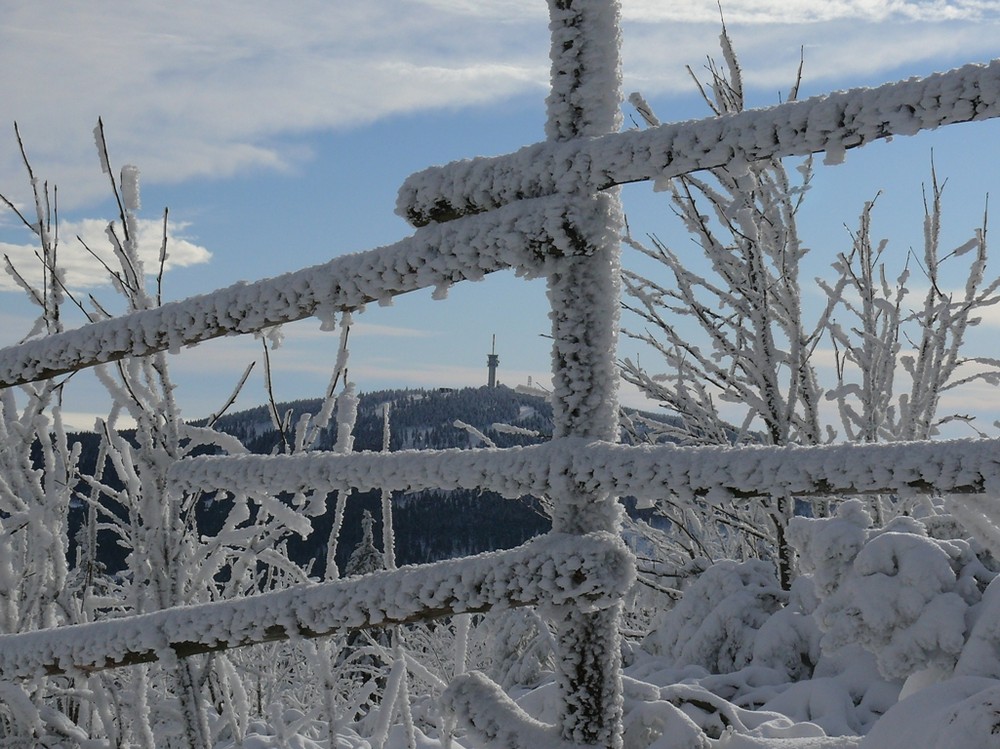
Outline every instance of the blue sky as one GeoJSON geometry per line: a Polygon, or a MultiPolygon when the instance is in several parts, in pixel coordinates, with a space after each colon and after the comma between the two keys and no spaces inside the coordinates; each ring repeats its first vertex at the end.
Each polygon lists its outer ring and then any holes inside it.
{"type": "MultiPolygon", "coordinates": [[[[103,116],[114,165],[135,164],[141,169],[144,217],[157,222],[165,205],[171,211],[173,265],[165,276],[165,296],[173,300],[236,282],[267,277],[401,239],[411,231],[393,212],[396,190],[410,172],[454,159],[509,151],[542,138],[548,70],[545,3],[540,0],[380,0],[362,3],[321,0],[283,5],[252,1],[75,4],[40,0],[6,9],[0,32],[0,66],[9,71],[0,87],[0,191],[23,206],[29,195],[11,124],[17,120],[38,175],[58,185],[64,257],[73,264],[74,234],[95,237],[114,212],[93,146],[92,127],[103,116]]],[[[732,0],[725,5],[727,24],[742,60],[750,107],[774,104],[788,91],[803,47],[806,62],[801,96],[930,73],[997,56],[1000,2],[911,2],[876,0],[732,0]]],[[[491,334],[496,333],[503,383],[546,380],[549,364],[544,284],[501,275],[453,288],[445,302],[431,302],[429,293],[401,297],[391,308],[372,307],[356,317],[350,375],[360,389],[484,385],[491,334]]],[[[920,246],[921,182],[927,179],[932,148],[940,175],[947,176],[946,235],[959,245],[981,221],[985,193],[995,191],[998,123],[959,126],[849,153],[845,165],[819,169],[800,227],[819,276],[849,241],[844,224],[853,226],[864,202],[881,190],[875,229],[904,260],[907,248],[920,246]]],[[[623,0],[625,91],[641,90],[664,121],[697,118],[707,114],[685,70],[718,55],[718,8],[715,0],[623,0]]],[[[172,369],[186,416],[206,416],[225,399],[246,363],[259,357],[259,342],[247,337],[208,344],[173,357],[172,369]]],[[[286,342],[274,355],[276,396],[284,400],[321,394],[334,360],[337,339],[309,321],[285,327],[286,342]]],[[[625,189],[625,205],[634,233],[655,232],[678,246],[685,242],[662,196],[639,184],[625,189]]],[[[31,310],[4,280],[0,285],[0,345],[12,344],[29,326],[31,310]]],[[[87,426],[101,409],[99,389],[91,378],[78,376],[66,405],[78,425],[87,426]]],[[[26,269],[28,237],[9,213],[0,213],[0,245],[26,269]]],[[[263,382],[257,374],[239,401],[242,407],[263,402],[263,382]]],[[[74,284],[90,289],[95,274],[80,264],[74,284]]],[[[111,300],[110,288],[95,287],[94,294],[111,300]]],[[[625,391],[623,401],[639,404],[638,396],[625,391]]]]}

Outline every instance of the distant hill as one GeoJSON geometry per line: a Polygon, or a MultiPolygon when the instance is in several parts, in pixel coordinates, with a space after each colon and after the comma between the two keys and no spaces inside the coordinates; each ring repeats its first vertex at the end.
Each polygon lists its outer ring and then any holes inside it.
{"type": "MultiPolygon", "coordinates": [[[[501,447],[537,443],[551,438],[552,412],[547,400],[503,387],[462,389],[388,390],[360,394],[354,433],[354,451],[380,451],[383,439],[383,408],[388,403],[390,416],[390,450],[482,447],[481,441],[454,425],[456,419],[471,425],[501,447]],[[538,437],[504,433],[492,427],[501,422],[539,433],[538,437]]],[[[426,490],[415,494],[397,494],[392,502],[397,563],[404,564],[424,562],[515,546],[551,527],[532,497],[510,501],[490,492],[426,490]]],[[[283,439],[274,427],[269,407],[263,406],[220,417],[214,427],[239,438],[253,453],[268,454],[279,449],[283,439]]],[[[361,537],[361,515],[367,509],[375,520],[376,543],[380,545],[382,529],[379,492],[355,493],[348,499],[336,559],[341,570],[361,537]]],[[[331,494],[325,514],[313,520],[314,532],[307,540],[291,539],[287,547],[299,564],[312,563],[321,568],[326,562],[326,545],[333,519],[335,499],[331,494]]],[[[287,439],[302,414],[316,413],[322,404],[319,398],[278,404],[277,410],[283,422],[291,426],[287,439]]],[[[321,434],[315,449],[330,450],[336,441],[336,422],[321,434]]]]}
{"type": "MultiPolygon", "coordinates": [[[[551,404],[545,398],[502,387],[490,388],[386,390],[360,394],[354,433],[354,451],[377,451],[382,450],[384,405],[390,405],[390,450],[483,447],[481,439],[454,425],[456,419],[470,425],[499,447],[534,444],[550,440],[553,428],[551,404]],[[520,428],[516,434],[494,428],[498,423],[520,428]]],[[[419,563],[515,546],[552,527],[533,497],[509,500],[489,492],[460,490],[448,491],[428,490],[410,494],[400,493],[392,498],[397,563],[419,563]]],[[[265,454],[280,452],[283,440],[267,405],[225,415],[218,419],[214,428],[237,437],[252,453],[265,454]]],[[[361,539],[361,516],[366,509],[373,515],[376,544],[381,545],[381,508],[379,492],[354,492],[348,500],[337,552],[337,563],[342,571],[350,554],[361,539]]],[[[335,505],[335,495],[327,497],[327,512],[313,519],[314,532],[306,539],[289,538],[288,549],[297,563],[323,570],[335,505]]],[[[294,426],[304,414],[315,414],[322,405],[319,398],[277,404],[278,417],[287,427],[285,439],[291,442],[294,426]]],[[[207,501],[199,517],[199,531],[211,535],[218,531],[226,504],[207,501]]],[[[83,442],[82,468],[90,471],[96,458],[97,434],[72,435],[71,439],[83,442]]],[[[123,569],[124,551],[113,544],[102,544],[102,559],[109,570],[123,569]]],[[[336,419],[320,434],[315,450],[331,450],[336,438],[336,419]]],[[[666,421],[648,412],[646,418],[666,421]]]]}
{"type": "MultiPolygon", "coordinates": [[[[552,437],[552,410],[546,399],[500,386],[495,388],[431,389],[411,389],[387,390],[361,394],[354,434],[356,451],[382,449],[383,420],[382,409],[386,403],[390,408],[391,439],[390,450],[413,449],[434,449],[481,446],[468,432],[453,425],[458,419],[480,430],[498,446],[502,447],[540,442],[552,437]],[[535,438],[499,432],[492,428],[495,423],[509,424],[539,433],[540,437],[535,438]]],[[[266,454],[281,446],[281,436],[274,426],[269,406],[258,407],[224,416],[215,423],[215,428],[238,437],[252,452],[266,454]]],[[[315,414],[322,404],[319,398],[277,404],[277,410],[283,420],[293,427],[304,413],[315,414]]],[[[316,449],[331,450],[336,437],[335,425],[321,435],[316,449]]]]}

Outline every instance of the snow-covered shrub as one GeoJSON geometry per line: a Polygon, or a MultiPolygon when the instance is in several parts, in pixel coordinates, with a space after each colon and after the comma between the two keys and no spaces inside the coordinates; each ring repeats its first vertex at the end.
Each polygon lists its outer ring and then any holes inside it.
{"type": "Polygon", "coordinates": [[[886,681],[878,672],[874,656],[859,646],[848,646],[833,654],[824,655],[819,659],[810,677],[797,680],[780,688],[777,694],[763,702],[761,709],[781,713],[796,722],[808,722],[818,725],[830,736],[863,735],[897,701],[900,690],[900,683],[886,681]]]}
{"type": "Polygon", "coordinates": [[[980,601],[971,607],[968,615],[969,633],[955,668],[955,676],[980,676],[1000,679],[1000,577],[993,580],[986,589],[980,601]]]}
{"type": "Polygon", "coordinates": [[[792,518],[789,527],[789,538],[797,553],[799,573],[809,575],[817,594],[823,596],[828,595],[837,589],[866,540],[868,530],[872,523],[872,518],[860,500],[849,500],[839,504],[833,517],[818,519],[802,517],[792,518]]]}
{"type": "MultiPolygon", "coordinates": [[[[80,444],[70,445],[61,412],[63,381],[49,380],[0,391],[0,635],[89,621],[101,609],[115,608],[116,601],[95,594],[120,589],[101,574],[88,533],[79,534],[75,571],[70,566],[70,506],[76,492],[80,470],[80,444]]],[[[6,746],[51,746],[62,741],[86,741],[89,731],[105,734],[111,741],[129,730],[129,723],[120,706],[130,700],[127,695],[116,701],[104,686],[131,682],[127,674],[117,679],[95,678],[89,684],[70,677],[42,678],[18,685],[7,684],[0,688],[0,743],[6,746]]],[[[13,211],[38,242],[42,284],[35,286],[5,257],[5,271],[25,291],[27,300],[39,308],[37,319],[22,340],[28,341],[63,332],[68,299],[62,270],[56,262],[59,243],[54,194],[48,184],[36,178],[15,125],[15,130],[32,190],[33,221],[25,217],[10,199],[0,195],[0,201],[13,211]]]]}
{"type": "MultiPolygon", "coordinates": [[[[982,548],[961,538],[931,538],[923,522],[901,516],[883,528],[871,528],[871,513],[861,500],[844,501],[830,518],[794,518],[788,533],[798,554],[799,574],[787,595],[764,607],[747,593],[747,587],[767,597],[767,584],[776,589],[771,569],[765,564],[756,588],[750,575],[739,582],[740,565],[730,561],[715,565],[691,585],[675,608],[663,614],[643,645],[675,668],[667,669],[650,660],[629,670],[647,681],[696,684],[719,699],[785,715],[797,725],[815,724],[829,736],[863,736],[904,695],[951,674],[1000,677],[1000,586],[984,587],[995,575],[977,554],[982,548]],[[718,651],[742,653],[737,663],[720,664],[714,654],[718,651]],[[686,664],[697,664],[717,675],[681,672],[686,664]]],[[[714,710],[700,714],[690,705],[683,708],[712,735],[726,727],[715,724],[721,714],[714,710]]],[[[954,535],[958,527],[934,515],[932,526],[940,535],[954,535]]]]}
{"type": "Polygon", "coordinates": [[[876,656],[880,672],[888,679],[901,679],[929,669],[949,674],[966,644],[966,622],[971,608],[981,600],[983,586],[994,576],[982,563],[970,542],[960,539],[941,540],[928,537],[924,525],[913,518],[898,518],[882,529],[869,529],[870,517],[856,500],[844,503],[833,518],[796,518],[792,524],[792,538],[801,555],[801,568],[813,578],[819,602],[813,614],[823,634],[821,644],[825,653],[858,643],[876,656]]]}
{"type": "Polygon", "coordinates": [[[683,709],[661,695],[661,690],[653,685],[627,678],[625,684],[625,717],[623,723],[623,749],[706,749],[710,744],[706,733],[683,709]]]}
{"type": "Polygon", "coordinates": [[[746,667],[753,659],[755,638],[767,619],[782,607],[788,595],[779,588],[773,566],[758,559],[739,563],[728,559],[714,564],[694,580],[680,601],[672,608],[664,612],[644,641],[644,647],[651,653],[663,656],[678,665],[699,665],[713,673],[726,673],[746,667]]]}
{"type": "MultiPolygon", "coordinates": [[[[648,245],[626,235],[625,244],[650,259],[663,271],[664,279],[626,269],[623,274],[624,306],[642,323],[638,331],[625,327],[622,333],[649,347],[662,362],[663,373],[653,373],[628,357],[622,364],[622,376],[677,417],[677,426],[659,430],[663,437],[689,444],[816,444],[825,439],[819,421],[820,387],[811,358],[822,330],[804,321],[799,269],[808,249],[800,239],[796,216],[812,177],[812,160],[801,163],[797,177],[777,158],[749,161],[738,151],[726,166],[657,183],[670,197],[671,207],[704,255],[704,266],[690,262],[688,250],[677,251],[654,237],[648,245]],[[736,426],[721,415],[721,402],[741,410],[736,426]]],[[[709,555],[734,558],[765,557],[774,560],[782,587],[787,590],[793,577],[793,558],[784,530],[795,509],[792,497],[763,496],[748,504],[730,503],[693,507],[707,530],[723,525],[728,530],[717,539],[725,545],[709,555]]],[[[725,25],[720,36],[725,66],[721,68],[710,60],[708,85],[698,86],[706,103],[715,115],[739,114],[745,107],[742,71],[725,25]]],[[[629,98],[649,125],[660,124],[639,94],[629,98]]],[[[795,99],[796,81],[788,98],[795,99]]]]}
{"type": "Polygon", "coordinates": [[[792,599],[788,606],[777,611],[763,623],[754,637],[751,663],[755,666],[773,669],[786,675],[789,680],[794,681],[810,678],[820,657],[820,632],[813,617],[803,611],[802,607],[796,603],[797,588],[803,587],[797,579],[790,592],[792,599]]]}
{"type": "MultiPolygon", "coordinates": [[[[212,514],[222,527],[203,536],[201,522],[207,499],[199,492],[170,492],[166,473],[174,462],[197,451],[245,453],[239,441],[208,426],[192,426],[182,420],[164,352],[97,367],[97,375],[113,399],[110,414],[99,422],[100,445],[92,474],[79,466],[79,448],[69,449],[57,404],[64,381],[52,380],[22,387],[27,399],[5,388],[0,397],[0,632],[15,632],[133,614],[304,583],[306,574],[289,560],[282,539],[309,526],[309,510],[298,496],[291,507],[274,497],[252,496],[213,499],[212,514]],[[105,575],[98,560],[98,530],[104,543],[126,549],[126,569],[105,575]],[[84,516],[73,569],[68,565],[70,499],[82,502],[84,516]],[[135,423],[134,429],[119,426],[125,416],[135,423]]],[[[304,702],[324,704],[306,659],[285,657],[290,648],[278,648],[275,657],[261,661],[238,651],[141,666],[84,677],[62,676],[28,682],[29,692],[13,688],[0,706],[0,744],[23,741],[44,746],[51,735],[97,746],[133,745],[206,748],[221,740],[241,741],[252,717],[267,719],[304,702]],[[33,710],[16,709],[19,693],[33,710]]],[[[120,214],[106,228],[109,282],[130,313],[153,309],[160,303],[162,270],[170,246],[164,233],[160,250],[161,274],[146,274],[138,248],[139,170],[123,167],[119,181],[112,176],[101,123],[94,135],[120,214]]],[[[114,305],[89,296],[89,306],[65,292],[56,258],[57,233],[49,197],[29,168],[38,221],[23,221],[38,237],[45,287],[33,289],[12,265],[7,268],[43,312],[27,338],[63,331],[62,305],[70,298],[89,321],[106,319],[114,305]]],[[[295,448],[307,449],[332,416],[333,384],[321,413],[296,425],[295,448]]]]}
{"type": "Polygon", "coordinates": [[[552,636],[547,624],[536,611],[526,608],[493,612],[487,616],[482,626],[489,632],[490,652],[493,660],[487,673],[506,690],[516,686],[529,687],[535,686],[552,666],[553,648],[552,636]]]}
{"type": "Polygon", "coordinates": [[[819,605],[817,616],[824,633],[823,646],[832,649],[855,641],[876,654],[881,672],[888,678],[902,678],[929,668],[951,670],[964,646],[968,608],[982,596],[974,578],[984,568],[963,540],[939,541],[915,534],[891,532],[877,534],[862,548],[837,591],[819,605]]]}

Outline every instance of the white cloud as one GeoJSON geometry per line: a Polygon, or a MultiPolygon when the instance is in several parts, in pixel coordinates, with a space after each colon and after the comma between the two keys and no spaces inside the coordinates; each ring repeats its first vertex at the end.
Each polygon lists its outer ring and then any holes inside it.
{"type": "MultiPolygon", "coordinates": [[[[983,19],[1000,12],[1000,3],[980,0],[728,0],[722,4],[726,22],[764,24],[810,24],[840,20],[865,21],[904,20],[934,21],[983,19]]],[[[699,0],[683,3],[664,3],[659,0],[623,0],[623,15],[626,19],[650,22],[690,22],[717,23],[719,18],[719,4],[713,0],[699,0]]]]}
{"type": "MultiPolygon", "coordinates": [[[[65,207],[85,205],[104,191],[89,132],[99,114],[106,119],[114,161],[140,164],[148,180],[171,183],[205,175],[229,176],[255,169],[282,170],[308,155],[283,140],[324,129],[356,126],[386,117],[419,110],[495,102],[530,91],[541,96],[548,81],[548,37],[543,3],[532,0],[404,0],[369,3],[333,3],[311,0],[283,6],[261,0],[221,0],[211,3],[121,5],[99,0],[85,5],[39,0],[6,8],[0,35],[0,67],[18,71],[4,89],[4,111],[21,123],[38,172],[62,185],[65,207]]],[[[931,55],[986,57],[994,50],[1000,3],[968,0],[958,2],[879,0],[730,0],[723,5],[746,65],[748,83],[768,89],[790,85],[801,44],[807,47],[807,82],[820,82],[837,75],[878,72],[929,59],[931,55]]],[[[624,0],[627,85],[651,91],[691,91],[684,68],[715,52],[719,24],[716,0],[668,3],[657,0],[624,0]]],[[[20,158],[12,135],[0,138],[0,189],[21,178],[20,158]]]]}
{"type": "Polygon", "coordinates": [[[351,328],[352,335],[359,335],[367,337],[392,337],[415,338],[425,338],[437,335],[436,332],[413,328],[398,326],[391,326],[382,324],[359,322],[353,322],[351,328]]]}
{"type": "MultiPolygon", "coordinates": [[[[412,2],[354,3],[301,2],[290,8],[262,2],[221,1],[213,4],[121,6],[98,2],[85,7],[42,1],[7,11],[0,33],[0,65],[18,70],[17,85],[5,89],[5,111],[18,119],[39,172],[74,190],[68,202],[99,194],[100,176],[90,175],[96,163],[89,131],[100,114],[105,118],[114,160],[140,164],[147,179],[172,182],[198,175],[228,175],[255,168],[273,169],[288,166],[295,157],[273,138],[312,130],[356,125],[401,112],[491,101],[547,83],[546,25],[527,35],[516,17],[505,24],[459,22],[464,15],[449,8],[433,9],[412,2]],[[54,102],[59,102],[59,117],[52,117],[54,102]]],[[[7,184],[22,168],[12,137],[0,139],[0,184],[7,184]]]]}
{"type": "Polygon", "coordinates": [[[482,2],[478,0],[420,0],[423,4],[436,10],[470,17],[503,21],[508,21],[512,19],[530,19],[535,22],[541,19],[547,19],[547,12],[544,4],[533,0],[491,0],[491,2],[482,2]]]}
{"type": "MultiPolygon", "coordinates": [[[[109,284],[108,272],[87,250],[84,243],[111,268],[119,269],[107,231],[108,223],[98,219],[84,219],[76,222],[59,222],[60,240],[57,252],[57,263],[64,273],[64,282],[71,290],[92,288],[109,284]]],[[[167,228],[168,244],[164,270],[204,263],[210,259],[212,253],[182,236],[187,223],[168,221],[167,228]]],[[[37,256],[38,248],[37,244],[15,244],[0,242],[0,254],[8,257],[20,275],[33,285],[40,286],[42,282],[42,264],[37,256]]],[[[138,242],[140,258],[148,275],[155,275],[158,271],[163,226],[162,221],[140,219],[138,242]]],[[[15,290],[19,288],[10,276],[5,273],[0,276],[0,291],[15,290]]]]}
{"type": "MultiPolygon", "coordinates": [[[[281,325],[282,342],[270,355],[272,372],[316,376],[321,387],[335,369],[340,335],[338,331],[322,331],[314,318],[281,325]]],[[[170,359],[172,370],[191,373],[229,374],[234,382],[241,372],[252,360],[262,364],[262,344],[258,337],[251,335],[223,337],[190,348],[184,348],[170,359]]],[[[409,327],[360,322],[355,319],[351,327],[349,365],[353,379],[366,360],[378,358],[378,352],[387,344],[376,341],[383,338],[423,339],[437,336],[436,332],[409,327]]],[[[406,380],[405,366],[395,362],[394,377],[406,380]]],[[[389,377],[389,369],[382,373],[389,377]]],[[[374,371],[383,371],[377,365],[374,371]]]]}
{"type": "MultiPolygon", "coordinates": [[[[61,413],[64,426],[69,432],[94,432],[98,419],[105,420],[109,417],[107,412],[92,412],[68,410],[61,413]]],[[[127,413],[119,416],[115,425],[118,430],[136,428],[136,421],[127,413]]]]}

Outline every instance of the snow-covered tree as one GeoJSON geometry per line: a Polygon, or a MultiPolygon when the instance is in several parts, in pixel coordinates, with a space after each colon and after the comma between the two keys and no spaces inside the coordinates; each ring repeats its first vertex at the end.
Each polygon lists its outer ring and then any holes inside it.
{"type": "MultiPolygon", "coordinates": [[[[91,614],[86,599],[87,575],[70,569],[69,511],[79,465],[80,445],[70,445],[61,412],[63,380],[50,380],[23,386],[18,393],[9,387],[0,391],[0,634],[10,634],[86,621],[91,614]]],[[[34,175],[19,132],[14,128],[31,186],[33,215],[29,220],[9,198],[0,195],[0,199],[38,239],[42,284],[37,286],[5,256],[5,269],[38,309],[38,316],[24,340],[62,331],[66,295],[58,262],[59,240],[54,192],[34,175]]],[[[0,741],[11,744],[40,744],[59,731],[61,716],[43,704],[52,691],[63,691],[68,710],[87,710],[74,688],[42,679],[23,687],[7,683],[0,705],[0,741]]],[[[66,735],[73,735],[72,727],[66,727],[66,735]]]]}
{"type": "Polygon", "coordinates": [[[383,554],[374,546],[373,519],[369,510],[364,510],[362,520],[362,538],[351,554],[346,565],[345,572],[346,577],[368,574],[384,568],[383,554]]]}
{"type": "Polygon", "coordinates": [[[838,384],[826,396],[837,403],[844,436],[852,441],[919,440],[935,437],[942,425],[952,421],[974,422],[973,415],[940,413],[940,399],[951,390],[980,380],[993,385],[1000,383],[1000,359],[966,354],[968,330],[979,323],[984,310],[1000,302],[1000,279],[987,279],[986,215],[970,239],[947,252],[941,245],[944,188],[932,163],[930,188],[924,202],[923,253],[908,260],[893,283],[882,259],[889,242],[884,239],[876,243],[870,232],[875,200],[865,203],[849,252],[839,254],[833,266],[838,278],[832,286],[818,279],[832,302],[827,329],[836,354],[838,384]],[[964,283],[960,289],[952,290],[945,279],[957,273],[964,283]],[[912,299],[911,285],[927,285],[922,298],[912,299]],[[967,266],[954,268],[961,257],[966,256],[967,266]],[[901,374],[905,384],[896,385],[901,374]],[[916,275],[909,266],[920,268],[916,275]]]}
{"type": "MultiPolygon", "coordinates": [[[[664,184],[675,210],[707,261],[711,274],[702,276],[686,256],[654,238],[650,247],[626,235],[627,244],[663,266],[667,279],[659,280],[631,271],[624,271],[625,305],[646,327],[637,331],[625,327],[625,334],[651,347],[661,357],[665,374],[652,373],[631,358],[622,363],[623,377],[680,418],[680,426],[667,430],[667,436],[692,444],[722,444],[763,441],[771,445],[815,444],[823,440],[819,416],[821,391],[811,359],[823,331],[820,327],[807,328],[803,315],[799,264],[807,251],[798,234],[797,214],[813,172],[810,160],[801,165],[798,182],[792,179],[779,159],[750,162],[736,157],[726,166],[711,170],[708,176],[686,175],[664,184]],[[724,417],[719,402],[740,404],[746,413],[742,423],[733,429],[724,417]]],[[[744,111],[744,98],[741,71],[726,28],[720,37],[727,70],[710,63],[711,85],[702,91],[705,100],[717,116],[744,111]]],[[[792,497],[771,497],[762,502],[763,518],[748,518],[773,546],[782,587],[787,588],[793,575],[793,556],[786,537],[786,526],[795,509],[792,497]]],[[[659,123],[640,95],[634,94],[631,101],[651,126],[659,123]]],[[[688,525],[669,503],[666,515],[680,528],[688,525]]],[[[726,515],[709,511],[713,523],[727,521],[726,515]]]]}
{"type": "MultiPolygon", "coordinates": [[[[69,448],[58,405],[64,382],[57,379],[0,391],[0,428],[6,436],[0,456],[4,466],[0,512],[0,562],[5,593],[1,609],[3,632],[16,632],[96,620],[245,595],[308,581],[308,573],[289,560],[283,541],[291,533],[309,534],[309,516],[323,505],[260,495],[225,498],[170,491],[166,473],[176,461],[200,450],[246,453],[240,441],[211,427],[190,425],[182,419],[165,352],[97,366],[97,376],[111,396],[110,414],[98,422],[100,442],[92,474],[81,470],[79,444],[69,448]],[[126,570],[112,578],[102,572],[98,556],[98,532],[105,547],[110,542],[126,550],[126,570]],[[74,566],[70,568],[68,515],[73,499],[84,506],[74,566]],[[202,532],[203,516],[209,506],[222,526],[209,536],[202,532]]],[[[36,681],[21,708],[0,713],[4,742],[20,736],[42,737],[50,722],[55,733],[83,742],[101,736],[113,745],[211,747],[224,735],[240,742],[250,721],[249,684],[254,678],[237,655],[221,654],[77,678],[61,677],[36,681]]],[[[158,273],[146,274],[138,247],[139,177],[136,168],[125,166],[117,180],[112,173],[101,123],[95,131],[100,159],[110,182],[120,215],[106,229],[111,262],[102,261],[112,286],[130,313],[159,306],[162,268],[170,249],[165,217],[158,273]]],[[[39,238],[43,285],[36,288],[8,261],[7,270],[42,311],[30,337],[62,332],[64,306],[71,303],[89,322],[109,318],[110,303],[78,298],[65,286],[57,255],[58,232],[47,186],[35,178],[26,156],[38,220],[24,219],[10,199],[3,200],[39,238]]],[[[292,434],[294,450],[310,447],[331,419],[339,370],[317,416],[302,418],[292,434]]],[[[351,432],[351,388],[341,408],[341,432],[351,432]]],[[[5,703],[16,706],[18,688],[12,686],[5,703]]]]}
{"type": "MultiPolygon", "coordinates": [[[[939,413],[942,394],[972,382],[1000,383],[1000,360],[964,354],[967,334],[983,309],[1000,301],[1000,281],[987,282],[985,225],[968,241],[948,253],[941,248],[942,188],[934,171],[925,209],[923,256],[904,263],[895,283],[889,281],[883,253],[888,243],[872,239],[872,202],[866,204],[848,250],[833,259],[834,281],[816,280],[827,296],[809,321],[800,274],[807,250],[796,219],[813,177],[813,162],[807,158],[791,171],[777,158],[747,162],[737,154],[731,162],[704,175],[680,176],[661,185],[705,262],[692,260],[689,249],[676,251],[653,236],[648,244],[626,235],[627,244],[655,262],[666,278],[654,278],[649,271],[624,271],[625,307],[643,325],[623,331],[656,353],[656,368],[631,357],[622,362],[623,377],[679,418],[673,426],[646,425],[646,437],[697,445],[758,443],[811,445],[842,438],[856,442],[933,438],[942,423],[972,417],[939,413]],[[961,272],[965,287],[952,293],[943,282],[945,263],[958,264],[962,256],[973,258],[961,272]],[[825,345],[833,346],[835,375],[825,382],[815,353],[825,345]],[[912,266],[919,266],[928,288],[921,298],[911,302],[912,266]],[[835,402],[840,423],[826,423],[821,406],[827,400],[835,402]]],[[[786,527],[802,502],[813,504],[812,514],[825,515],[829,499],[777,496],[749,502],[690,503],[663,496],[657,508],[671,522],[671,539],[691,557],[772,557],[783,589],[790,588],[796,566],[786,527]]],[[[700,90],[712,111],[720,116],[743,111],[742,72],[725,26],[721,35],[724,68],[709,61],[710,82],[700,90]]],[[[870,499],[879,524],[909,507],[890,496],[870,499]]],[[[648,104],[636,93],[631,102],[649,125],[658,123],[648,104]]],[[[797,80],[788,98],[797,96],[797,80]]]]}

